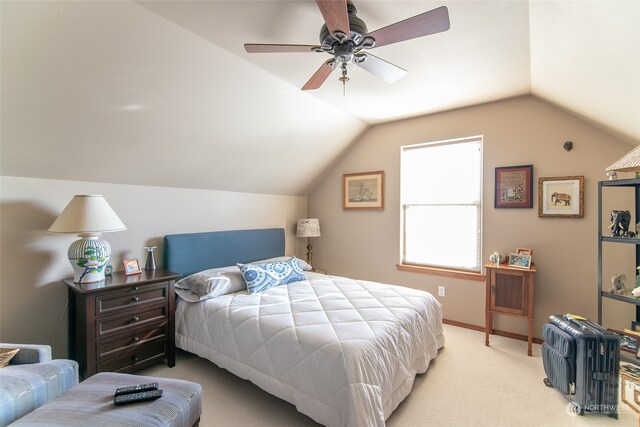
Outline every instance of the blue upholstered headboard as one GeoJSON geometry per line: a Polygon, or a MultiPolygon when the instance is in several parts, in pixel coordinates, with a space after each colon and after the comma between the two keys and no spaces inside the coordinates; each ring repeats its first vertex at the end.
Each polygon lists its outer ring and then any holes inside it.
{"type": "Polygon", "coordinates": [[[164,239],[164,268],[173,272],[179,273],[184,276],[207,269],[227,266],[284,255],[285,251],[285,236],[284,229],[266,229],[208,232],[166,235],[164,239]]]}

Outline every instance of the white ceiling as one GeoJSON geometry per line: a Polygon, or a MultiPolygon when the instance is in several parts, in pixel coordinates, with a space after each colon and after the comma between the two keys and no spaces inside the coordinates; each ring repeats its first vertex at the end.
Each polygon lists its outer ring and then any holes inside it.
{"type": "Polygon", "coordinates": [[[407,75],[391,86],[361,69],[351,69],[345,97],[335,71],[318,91],[304,92],[299,89],[329,56],[315,53],[246,54],[242,43],[317,44],[322,17],[314,1],[1,2],[2,174],[20,176],[298,195],[306,193],[316,178],[368,125],[527,94],[532,94],[568,110],[631,143],[640,144],[640,12],[639,1],[381,1],[357,0],[358,16],[365,21],[370,31],[443,5],[449,8],[451,29],[445,32],[372,50],[374,54],[408,70],[407,75]]]}
{"type": "MultiPolygon", "coordinates": [[[[351,70],[344,97],[338,71],[334,71],[321,88],[310,93],[315,97],[369,124],[398,119],[530,93],[530,72],[528,17],[528,1],[469,1],[385,1],[355,0],[359,16],[371,31],[444,5],[449,9],[451,28],[445,32],[373,49],[372,53],[407,70],[407,75],[392,85],[358,68],[351,70]]],[[[279,1],[139,2],[145,7],[298,88],[302,86],[329,56],[324,53],[289,53],[247,54],[243,43],[280,43],[317,45],[323,20],[315,1],[279,1]]]]}

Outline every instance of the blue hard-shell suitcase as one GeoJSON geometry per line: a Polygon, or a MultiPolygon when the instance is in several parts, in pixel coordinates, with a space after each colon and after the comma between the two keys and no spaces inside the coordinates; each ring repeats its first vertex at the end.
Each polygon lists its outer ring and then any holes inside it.
{"type": "Polygon", "coordinates": [[[574,410],[581,415],[585,413],[602,413],[617,418],[619,356],[619,339],[618,335],[590,321],[578,316],[564,315],[552,315],[544,326],[542,352],[544,369],[547,376],[545,383],[558,389],[574,406],[574,410]]]}

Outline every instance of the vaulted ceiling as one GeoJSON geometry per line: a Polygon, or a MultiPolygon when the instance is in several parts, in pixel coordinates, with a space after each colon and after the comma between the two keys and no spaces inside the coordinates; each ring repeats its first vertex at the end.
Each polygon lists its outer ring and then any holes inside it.
{"type": "Polygon", "coordinates": [[[473,105],[530,93],[573,113],[634,145],[640,141],[640,1],[376,1],[358,0],[358,13],[371,31],[443,5],[448,7],[451,27],[448,31],[375,49],[374,54],[409,71],[407,75],[391,86],[359,68],[350,69],[345,97],[335,71],[319,90],[301,92],[300,88],[329,56],[318,53],[247,54],[243,43],[317,44],[322,17],[314,1],[269,1],[1,2],[1,61],[2,175],[298,195],[305,194],[318,176],[358,135],[377,123],[473,105]]]}

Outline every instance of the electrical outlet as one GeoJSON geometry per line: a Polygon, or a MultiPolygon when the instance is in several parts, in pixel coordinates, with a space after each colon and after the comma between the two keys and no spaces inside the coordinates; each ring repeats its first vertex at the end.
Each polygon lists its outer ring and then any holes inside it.
{"type": "Polygon", "coordinates": [[[443,297],[445,297],[445,287],[443,286],[438,286],[438,296],[443,297]]]}

